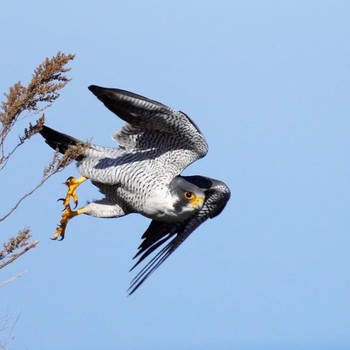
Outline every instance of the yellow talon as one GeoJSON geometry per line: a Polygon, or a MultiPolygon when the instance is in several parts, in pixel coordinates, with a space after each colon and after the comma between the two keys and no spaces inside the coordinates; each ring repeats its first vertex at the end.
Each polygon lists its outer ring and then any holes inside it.
{"type": "Polygon", "coordinates": [[[66,196],[63,201],[64,207],[68,207],[70,201],[71,196],[75,205],[76,207],[78,203],[78,197],[76,193],[76,190],[79,185],[83,182],[87,180],[87,178],[83,176],[77,179],[73,177],[69,177],[65,183],[65,184],[68,188],[68,190],[66,196]]]}
{"type": "Polygon", "coordinates": [[[68,189],[66,196],[63,200],[64,210],[61,217],[60,223],[56,231],[53,235],[52,239],[57,240],[59,237],[62,241],[64,239],[66,227],[69,220],[72,218],[85,212],[85,207],[77,210],[72,210],[70,206],[70,199],[72,198],[76,208],[78,204],[78,197],[76,193],[76,190],[79,185],[87,179],[85,176],[76,179],[73,177],[69,177],[65,183],[68,189]]]}
{"type": "Polygon", "coordinates": [[[85,212],[85,208],[84,207],[77,210],[72,210],[69,204],[68,204],[65,211],[63,213],[60,221],[60,225],[58,227],[56,231],[53,235],[52,239],[56,240],[56,239],[60,238],[60,240],[63,240],[65,235],[65,230],[69,220],[76,216],[84,213],[85,212]]]}

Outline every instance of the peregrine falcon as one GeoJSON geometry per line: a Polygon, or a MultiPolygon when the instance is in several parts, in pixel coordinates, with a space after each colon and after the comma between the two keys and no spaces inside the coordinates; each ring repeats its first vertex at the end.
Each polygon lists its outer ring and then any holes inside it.
{"type": "Polygon", "coordinates": [[[182,171],[193,162],[205,156],[208,150],[207,142],[197,126],[184,112],[174,110],[158,102],[124,90],[100,87],[93,85],[88,88],[108,109],[126,122],[112,137],[119,143],[119,148],[108,148],[81,141],[45,126],[39,131],[50,147],[64,154],[68,148],[73,149],[83,145],[75,158],[81,177],[77,179],[70,177],[66,183],[68,190],[63,202],[65,208],[59,225],[52,239],[63,239],[68,221],[77,215],[84,214],[102,218],[116,218],[132,213],[138,213],[152,220],[142,237],[142,242],[134,258],[138,259],[130,271],[146,259],[150,259],[132,281],[128,290],[131,295],[183,242],[197,227],[209,218],[213,218],[221,213],[230,197],[230,189],[221,181],[201,176],[181,176],[182,171]],[[71,199],[77,207],[78,200],[76,188],[88,178],[100,191],[105,198],[90,202],[77,210],[70,205],[71,199]]]}

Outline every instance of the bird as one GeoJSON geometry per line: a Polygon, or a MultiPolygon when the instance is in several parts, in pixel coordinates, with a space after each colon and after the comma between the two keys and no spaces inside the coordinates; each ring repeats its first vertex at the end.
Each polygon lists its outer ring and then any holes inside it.
{"type": "Polygon", "coordinates": [[[128,290],[129,295],[133,294],[144,282],[203,222],[220,214],[226,205],[231,195],[230,189],[223,181],[199,175],[187,176],[180,175],[190,164],[204,157],[208,151],[207,141],[194,121],[183,112],[173,109],[161,103],[143,96],[124,90],[91,85],[87,88],[112,112],[126,123],[112,135],[118,147],[103,147],[87,141],[82,141],[44,125],[40,133],[51,148],[63,154],[70,150],[76,151],[74,156],[81,178],[69,177],[65,183],[68,188],[66,196],[62,199],[64,207],[60,222],[52,238],[64,240],[67,224],[73,217],[84,214],[99,218],[117,218],[133,213],[137,213],[151,219],[150,225],[143,234],[141,243],[134,258],[136,262],[129,271],[133,270],[141,263],[145,264],[132,280],[128,290]],[[104,195],[102,199],[91,201],[81,208],[76,209],[78,202],[77,187],[88,179],[104,195]],[[71,201],[76,205],[72,209],[71,201]],[[148,262],[143,261],[148,257],[148,262]]]}

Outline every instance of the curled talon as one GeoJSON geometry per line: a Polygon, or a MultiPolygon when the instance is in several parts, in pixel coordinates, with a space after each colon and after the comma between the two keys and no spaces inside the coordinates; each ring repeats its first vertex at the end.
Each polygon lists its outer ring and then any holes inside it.
{"type": "Polygon", "coordinates": [[[57,228],[51,239],[56,240],[63,240],[65,236],[65,231],[68,221],[72,218],[85,212],[85,208],[76,209],[78,205],[78,198],[76,192],[77,187],[83,182],[88,179],[85,177],[81,177],[77,179],[71,176],[66,181],[64,184],[68,187],[67,193],[65,197],[57,199],[57,202],[62,201],[64,206],[62,212],[60,223],[57,228]],[[74,204],[73,211],[70,205],[71,197],[74,204]]]}
{"type": "MultiPolygon", "coordinates": [[[[57,202],[62,201],[63,203],[64,204],[65,200],[64,198],[61,198],[57,199],[57,202]]],[[[66,210],[67,206],[63,205],[65,206],[63,208],[61,211],[62,211],[62,212],[66,210]]],[[[55,239],[57,238],[52,238],[55,239]]]]}
{"type": "Polygon", "coordinates": [[[54,233],[53,237],[50,238],[53,240],[61,241],[65,238],[65,234],[63,231],[62,233],[56,236],[55,235],[54,233]]]}
{"type": "Polygon", "coordinates": [[[72,210],[69,204],[65,208],[63,213],[62,214],[61,219],[56,231],[51,238],[51,239],[60,241],[64,239],[65,235],[65,231],[68,223],[70,219],[78,215],[83,214],[86,210],[84,207],[77,210],[72,210]]]}
{"type": "Polygon", "coordinates": [[[78,206],[78,197],[76,193],[76,190],[79,185],[87,179],[86,177],[81,177],[77,179],[71,176],[71,177],[68,178],[64,184],[68,187],[68,190],[66,196],[63,201],[64,202],[64,206],[66,207],[69,205],[70,201],[71,197],[75,205],[74,209],[75,208],[78,206]]]}
{"type": "Polygon", "coordinates": [[[62,241],[64,239],[64,235],[61,236],[59,235],[56,236],[55,234],[51,237],[49,238],[52,240],[62,241]]]}

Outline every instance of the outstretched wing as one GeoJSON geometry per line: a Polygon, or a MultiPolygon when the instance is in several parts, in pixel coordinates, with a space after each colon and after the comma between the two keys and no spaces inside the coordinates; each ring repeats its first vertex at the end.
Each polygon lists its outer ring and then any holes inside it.
{"type": "Polygon", "coordinates": [[[221,213],[230,197],[230,190],[223,182],[209,178],[200,176],[183,176],[186,180],[203,189],[206,197],[202,209],[193,216],[183,222],[173,223],[160,222],[153,220],[148,228],[142,236],[143,241],[139,247],[134,259],[140,257],[130,271],[140,264],[145,259],[159,248],[163,246],[156,254],[141,270],[132,281],[128,291],[130,295],[135,292],[148,277],[176,250],[197,227],[209,218],[213,218],[221,213]],[[168,242],[165,246],[162,245],[168,242]]]}
{"type": "Polygon", "coordinates": [[[166,154],[167,160],[165,167],[168,163],[173,169],[175,166],[174,176],[179,174],[190,164],[196,160],[205,156],[208,150],[208,146],[206,141],[199,129],[189,117],[180,111],[176,111],[158,102],[130,92],[118,89],[105,88],[92,85],[88,88],[97,98],[103,102],[106,107],[126,122],[126,123],[119,131],[115,133],[114,137],[121,147],[130,152],[154,151],[156,156],[166,154]]]}

